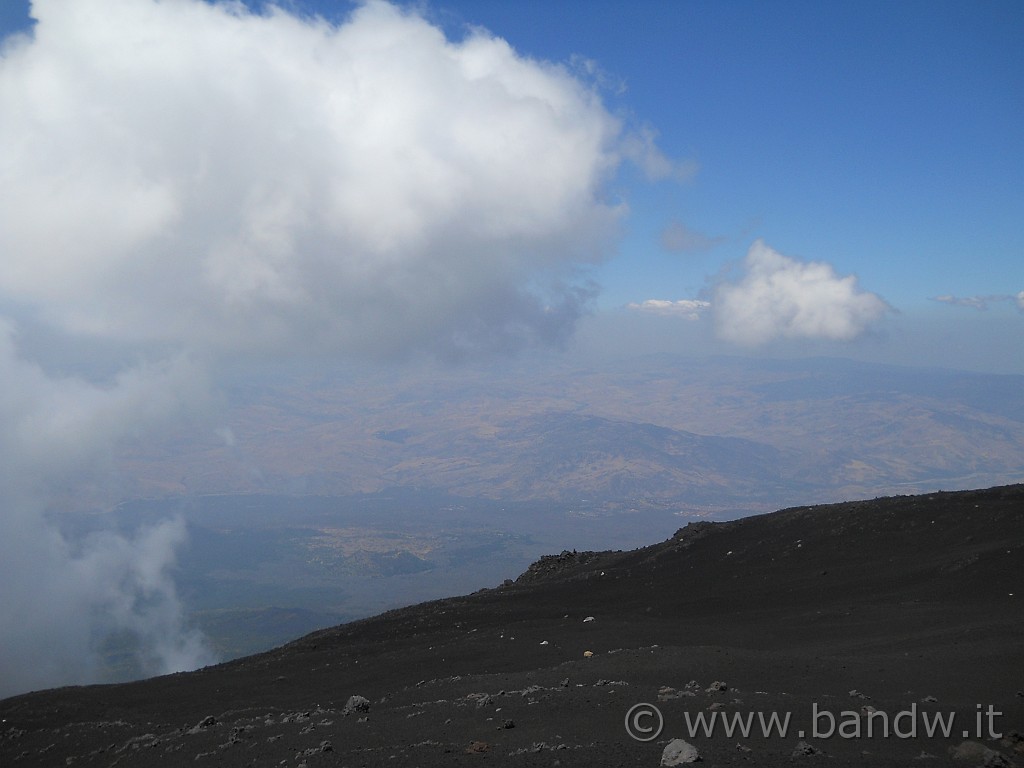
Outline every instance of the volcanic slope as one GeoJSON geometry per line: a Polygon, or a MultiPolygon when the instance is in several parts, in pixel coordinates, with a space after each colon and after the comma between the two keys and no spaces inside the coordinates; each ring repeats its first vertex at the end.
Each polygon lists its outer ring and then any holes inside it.
{"type": "MultiPolygon", "coordinates": [[[[705,765],[775,766],[804,763],[834,766],[1024,765],[1024,534],[1024,486],[796,508],[726,523],[692,523],[663,543],[628,552],[567,552],[539,560],[515,582],[465,596],[426,603],[321,631],[267,653],[192,672],[121,685],[65,688],[28,694],[0,701],[0,766],[435,766],[462,765],[555,766],[658,766],[668,740],[683,737],[699,750],[705,765]],[[626,713],[639,702],[658,707],[665,728],[648,742],[627,734],[626,713]],[[774,714],[779,720],[767,734],[760,725],[774,714]]],[[[652,711],[634,722],[646,728],[658,722],[652,711]]]]}

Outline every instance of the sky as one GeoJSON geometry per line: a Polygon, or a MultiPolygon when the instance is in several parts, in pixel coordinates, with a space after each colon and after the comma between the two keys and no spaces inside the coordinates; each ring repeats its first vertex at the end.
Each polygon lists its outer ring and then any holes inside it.
{"type": "Polygon", "coordinates": [[[193,0],[6,0],[0,4],[0,484],[0,618],[0,673],[9,688],[91,679],[88,651],[105,632],[138,633],[147,671],[194,667],[210,656],[184,622],[170,573],[183,532],[173,520],[131,536],[109,533],[72,547],[46,519],[56,498],[108,474],[115,448],[217,409],[219,370],[243,362],[273,366],[313,359],[377,362],[427,357],[457,364],[543,350],[845,356],[906,364],[1024,374],[1024,50],[1024,6],[1017,2],[516,2],[347,3],[282,0],[280,6],[193,0]]]}
{"type": "MultiPolygon", "coordinates": [[[[1024,117],[1024,7],[1015,2],[779,2],[646,2],[624,8],[620,3],[528,3],[469,2],[445,7],[504,36],[525,54],[560,62],[577,56],[597,63],[610,84],[606,102],[651,128],[664,155],[692,165],[692,176],[681,183],[636,184],[629,189],[630,212],[618,253],[599,270],[600,305],[609,310],[633,305],[664,319],[642,327],[662,341],[675,332],[692,348],[757,353],[782,346],[789,355],[828,353],[903,363],[1021,372],[1024,358],[1024,141],[1019,127],[1024,117]],[[735,278],[756,240],[795,260],[830,264],[837,277],[855,277],[859,290],[876,294],[891,307],[885,313],[853,312],[844,328],[782,321],[793,310],[785,289],[735,278]],[[752,308],[748,334],[724,308],[720,285],[738,282],[749,289],[732,295],[752,308]],[[718,312],[711,335],[681,324],[718,312]]],[[[849,305],[826,296],[830,283],[801,280],[790,274],[810,302],[822,297],[822,312],[849,305]]]]}
{"type": "MultiPolygon", "coordinates": [[[[500,192],[552,217],[591,216],[526,243],[523,231],[492,232],[530,258],[479,260],[473,251],[484,241],[462,242],[466,258],[452,258],[410,277],[407,285],[337,295],[352,275],[337,276],[332,297],[359,308],[361,320],[391,331],[371,337],[367,346],[391,355],[426,346],[447,357],[576,339],[609,337],[589,327],[617,326],[626,346],[797,356],[824,352],[903,363],[1024,372],[1024,145],[1019,127],[1024,117],[1024,8],[1017,2],[644,2],[625,9],[621,3],[468,0],[405,4],[456,48],[474,35],[500,43],[523,65],[558,70],[596,104],[572,118],[590,122],[593,155],[560,169],[583,187],[556,189],[551,176],[526,174],[515,151],[568,159],[543,124],[519,136],[521,147],[497,158],[479,183],[507,182],[500,192]],[[414,338],[386,303],[400,300],[422,336],[414,338]],[[590,194],[591,210],[569,212],[564,194],[590,194]],[[457,330],[425,318],[452,313],[457,330]],[[450,287],[426,298],[422,285],[450,287]]],[[[76,110],[105,109],[123,122],[102,140],[67,142],[68,152],[113,166],[117,130],[166,145],[190,130],[210,140],[191,160],[218,151],[215,137],[190,118],[226,88],[263,89],[248,104],[216,102],[226,135],[241,138],[236,154],[261,153],[263,167],[217,199],[260,194],[245,186],[292,174],[295,191],[264,202],[290,232],[276,248],[303,248],[289,213],[319,194],[289,145],[267,150],[282,132],[308,127],[310,144],[336,130],[322,151],[338,154],[346,127],[310,105],[327,96],[325,80],[346,77],[327,63],[288,58],[285,17],[345,26],[358,6],[335,0],[286,0],[276,39],[269,23],[249,41],[256,49],[213,49],[168,31],[165,55],[193,62],[172,75],[169,58],[116,89],[109,67],[128,67],[143,16],[107,30],[107,54],[80,48],[77,54],[111,59],[89,70],[76,110]],[[289,78],[304,79],[303,66],[323,80],[288,98],[277,89],[289,78]],[[251,128],[261,109],[281,124],[274,135],[251,128]],[[147,93],[147,85],[172,76],[179,82],[170,94],[147,93]],[[152,115],[164,110],[175,117],[155,127],[122,107],[152,115]],[[230,70],[263,55],[242,83],[230,70]],[[214,79],[185,98],[189,77],[202,80],[204,71],[214,79]]],[[[151,182],[145,189],[94,167],[65,201],[76,217],[59,236],[124,249],[144,241],[158,263],[177,259],[154,245],[154,232],[191,221],[198,238],[219,236],[179,203],[169,167],[135,169],[151,182]],[[120,184],[124,210],[104,220],[86,186],[120,184]],[[100,228],[117,233],[117,244],[93,236],[100,228]]],[[[471,122],[494,138],[505,107],[491,101],[455,117],[456,86],[442,78],[433,83],[435,125],[383,138],[423,147],[423,163],[346,169],[378,178],[376,192],[389,199],[408,181],[410,206],[430,202],[412,216],[437,215],[444,184],[466,169],[446,148],[426,143],[451,127],[471,122]],[[436,186],[432,203],[412,188],[436,186]]],[[[97,337],[125,335],[88,311],[53,319],[52,306],[77,294],[86,304],[124,277],[116,268],[86,283],[63,265],[39,272],[47,287],[9,279],[0,294],[34,319],[97,337]]],[[[213,306],[282,275],[281,253],[245,286],[223,280],[200,313],[234,345],[242,328],[270,321],[228,317],[213,306]]],[[[166,287],[196,279],[196,271],[148,268],[159,283],[133,315],[119,318],[146,345],[161,334],[140,332],[162,303],[173,315],[182,298],[166,287]]],[[[52,208],[45,183],[35,197],[18,190],[10,216],[55,240],[57,233],[20,209],[52,208]]],[[[48,0],[35,6],[56,33],[83,36],[86,25],[56,27],[69,4],[48,0]]],[[[27,3],[6,3],[0,33],[30,26],[27,3]]],[[[236,255],[217,254],[195,268],[225,275],[240,265],[236,255]]],[[[457,199],[466,211],[454,228],[481,217],[487,198],[457,199]]],[[[72,130],[69,114],[53,112],[13,128],[29,132],[44,119],[72,130]]],[[[449,252],[449,229],[422,247],[449,252]]],[[[11,172],[38,179],[48,171],[26,163],[11,172]]],[[[414,116],[400,110],[380,116],[393,127],[414,116]]],[[[282,324],[324,326],[322,317],[291,318],[282,324]]],[[[376,211],[390,228],[399,214],[379,204],[376,211]]],[[[42,244],[22,236],[17,246],[37,254],[42,244]]],[[[215,36],[212,16],[190,20],[215,36]]],[[[346,168],[318,168],[344,184],[346,168]]],[[[175,345],[187,331],[171,331],[158,341],[175,345]]],[[[59,93],[38,88],[35,107],[59,93]]],[[[276,285],[279,300],[304,288],[276,285]]],[[[169,149],[159,161],[187,167],[169,149]]],[[[334,312],[331,337],[347,333],[334,312]]],[[[256,13],[271,13],[262,1],[246,0],[256,13]]],[[[44,154],[42,139],[23,151],[44,154]]],[[[583,150],[569,130],[561,139],[583,150]]],[[[289,336],[280,327],[259,334],[289,336]]],[[[448,138],[466,140],[456,127],[448,138]]]]}

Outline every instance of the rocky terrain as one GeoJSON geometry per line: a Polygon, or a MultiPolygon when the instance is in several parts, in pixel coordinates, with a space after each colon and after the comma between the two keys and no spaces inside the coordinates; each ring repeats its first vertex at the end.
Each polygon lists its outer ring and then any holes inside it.
{"type": "Polygon", "coordinates": [[[655,766],[698,757],[705,765],[972,766],[1024,765],[1024,485],[797,508],[725,523],[693,522],[662,543],[631,551],[565,552],[540,560],[518,579],[474,594],[426,603],[317,632],[275,650],[202,670],[120,685],[62,688],[0,700],[0,766],[436,766],[459,765],[558,766],[655,766]]]}

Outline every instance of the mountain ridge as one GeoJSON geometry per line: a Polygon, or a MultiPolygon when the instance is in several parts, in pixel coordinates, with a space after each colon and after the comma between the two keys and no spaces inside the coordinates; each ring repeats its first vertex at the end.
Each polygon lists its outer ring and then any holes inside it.
{"type": "MultiPolygon", "coordinates": [[[[122,685],[56,689],[0,700],[0,763],[102,765],[278,764],[282,760],[315,765],[458,764],[485,756],[502,765],[654,765],[687,710],[740,712],[774,706],[805,718],[815,705],[900,711],[929,697],[968,722],[980,702],[997,708],[1003,731],[1024,730],[1024,583],[1024,485],[791,508],[736,521],[692,523],[664,541],[634,550],[558,554],[534,564],[560,564],[544,574],[465,595],[411,606],[310,634],[268,652],[196,671],[122,685]],[[644,743],[628,738],[621,720],[632,703],[659,701],[673,728],[660,742],[644,743]],[[659,699],[667,687],[679,693],[692,678],[701,683],[694,696],[659,699]],[[369,711],[345,712],[352,696],[366,697],[369,711]],[[720,679],[729,682],[725,691],[704,691],[720,679]]],[[[874,765],[903,765],[924,750],[945,765],[960,738],[895,741],[818,740],[814,747],[833,756],[830,765],[860,765],[868,748],[874,765]]],[[[797,738],[741,740],[758,765],[789,764],[797,738]]],[[[708,760],[720,765],[750,764],[751,756],[720,735],[693,740],[708,760]]],[[[1017,743],[988,738],[983,745],[1013,760],[1017,743]]]]}
{"type": "Polygon", "coordinates": [[[733,507],[746,501],[746,512],[763,512],[813,499],[828,501],[954,488],[1000,485],[1024,481],[1024,377],[873,365],[840,359],[762,360],[657,356],[603,362],[585,367],[570,363],[512,367],[499,371],[425,368],[403,372],[291,374],[230,387],[221,433],[183,429],[158,448],[127,445],[119,459],[127,497],[178,496],[215,492],[347,495],[378,492],[386,487],[430,488],[461,497],[555,502],[571,497],[600,501],[616,509],[694,505],[698,495],[710,506],[733,507]],[[730,463],[727,450],[712,450],[719,439],[742,441],[730,445],[744,461],[730,463]],[[687,445],[707,447],[682,466],[679,457],[687,445]],[[588,464],[567,462],[582,451],[588,464]]]}

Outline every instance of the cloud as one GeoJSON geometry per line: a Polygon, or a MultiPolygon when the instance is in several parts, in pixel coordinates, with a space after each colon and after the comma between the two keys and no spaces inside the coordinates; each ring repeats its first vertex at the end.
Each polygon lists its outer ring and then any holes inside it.
{"type": "Polygon", "coordinates": [[[130,537],[102,532],[73,547],[44,516],[58,498],[109,475],[112,448],[118,441],[147,431],[183,414],[182,402],[203,404],[205,387],[201,374],[185,357],[132,370],[103,386],[75,378],[51,376],[18,355],[11,328],[0,323],[0,418],[5,426],[0,436],[0,585],[0,696],[57,683],[88,682],[102,673],[98,648],[110,634],[130,635],[139,647],[137,662],[143,672],[154,674],[193,668],[212,659],[200,636],[187,628],[169,571],[185,531],[181,521],[166,521],[130,537]]]}
{"type": "Polygon", "coordinates": [[[875,294],[858,290],[855,276],[838,277],[831,265],[823,262],[803,262],[784,256],[758,240],[751,247],[743,263],[744,274],[738,282],[722,282],[715,289],[713,303],[716,331],[720,338],[738,344],[753,346],[781,338],[851,340],[861,335],[889,311],[889,305],[875,294]]]}
{"type": "MultiPolygon", "coordinates": [[[[0,68],[0,144],[8,148],[0,174],[0,251],[6,253],[0,291],[40,308],[48,322],[73,331],[138,341],[171,341],[220,348],[280,349],[313,345],[349,352],[390,351],[539,339],[549,320],[546,308],[575,308],[567,273],[604,256],[622,209],[605,201],[603,186],[623,161],[633,161],[654,178],[680,171],[658,149],[650,129],[629,130],[604,108],[597,93],[563,66],[524,59],[501,39],[477,29],[455,43],[417,14],[382,2],[363,4],[339,27],[317,19],[301,20],[273,7],[264,15],[249,14],[239,4],[142,0],[36,0],[36,33],[9,48],[0,68]]],[[[570,325],[575,313],[558,313],[570,325]]]]}
{"type": "Polygon", "coordinates": [[[599,87],[602,91],[611,93],[617,96],[623,96],[628,90],[628,84],[623,77],[608,71],[602,67],[598,61],[577,53],[571,55],[569,63],[571,68],[582,75],[586,79],[599,87]]]}
{"type": "Polygon", "coordinates": [[[951,295],[934,296],[931,300],[953,306],[970,308],[980,311],[987,311],[990,304],[1010,301],[1015,303],[1018,309],[1024,310],[1024,290],[1016,295],[1000,294],[981,296],[958,297],[951,295]]]}
{"type": "Polygon", "coordinates": [[[990,296],[984,297],[979,296],[969,297],[958,297],[950,295],[943,295],[941,296],[933,297],[933,301],[944,303],[954,306],[959,306],[972,308],[978,310],[987,310],[989,302],[994,298],[990,296]]]}
{"type": "Polygon", "coordinates": [[[673,161],[663,154],[657,146],[657,132],[648,127],[636,131],[625,137],[622,143],[624,155],[642,169],[649,180],[654,181],[669,179],[677,181],[687,181],[695,177],[700,169],[695,161],[673,161]]]}
{"type": "Polygon", "coordinates": [[[93,679],[97,638],[114,630],[134,633],[146,671],[165,671],[203,662],[203,646],[185,627],[168,572],[184,531],[174,520],[130,537],[105,533],[73,547],[44,516],[82,488],[111,475],[109,456],[119,441],[141,439],[199,406],[207,395],[203,368],[242,355],[274,361],[283,355],[405,356],[424,350],[450,358],[564,340],[594,295],[584,271],[611,252],[626,204],[608,203],[607,185],[624,163],[634,163],[651,178],[686,175],[687,169],[663,156],[649,129],[632,129],[604,108],[597,90],[565,66],[528,59],[482,29],[452,41],[416,12],[371,0],[338,25],[271,7],[256,15],[237,2],[130,0],[33,0],[34,30],[5,40],[0,58],[0,363],[3,368],[0,451],[0,677],[9,689],[93,679]],[[75,347],[113,351],[100,381],[66,374],[82,366],[75,347]]]}
{"type": "Polygon", "coordinates": [[[654,299],[649,299],[638,303],[629,303],[626,308],[636,311],[670,317],[676,317],[688,320],[697,320],[712,306],[708,301],[687,299],[674,301],[654,299]]]}
{"type": "Polygon", "coordinates": [[[662,247],[667,251],[679,253],[693,253],[707,251],[724,242],[726,238],[720,236],[712,237],[698,231],[691,229],[678,220],[674,220],[662,231],[660,240],[662,247]]]}

